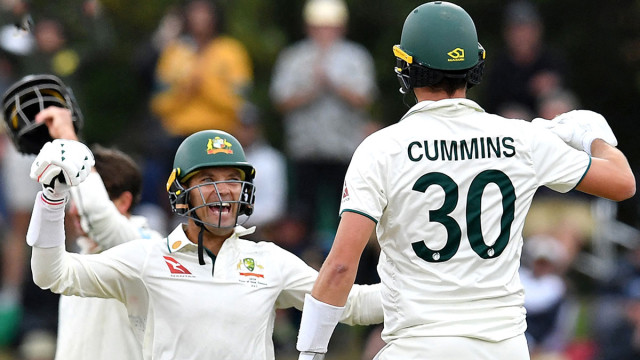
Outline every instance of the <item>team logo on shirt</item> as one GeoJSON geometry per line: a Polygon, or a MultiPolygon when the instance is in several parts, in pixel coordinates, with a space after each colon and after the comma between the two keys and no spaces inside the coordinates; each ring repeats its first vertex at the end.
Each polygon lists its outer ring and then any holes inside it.
{"type": "Polygon", "coordinates": [[[163,256],[168,267],[171,273],[171,274],[190,275],[191,275],[191,272],[185,267],[176,260],[174,258],[167,256],[163,256]]]}
{"type": "Polygon", "coordinates": [[[252,258],[247,258],[243,259],[243,264],[249,271],[253,271],[255,267],[255,260],[252,258]]]}
{"type": "Polygon", "coordinates": [[[216,137],[213,139],[209,139],[207,145],[207,154],[215,154],[220,153],[233,154],[233,150],[231,148],[232,144],[225,139],[220,137],[216,137]]]}
{"type": "Polygon", "coordinates": [[[262,265],[258,265],[253,258],[245,258],[238,262],[237,267],[241,276],[250,276],[264,278],[263,272],[264,268],[262,265]]]}
{"type": "Polygon", "coordinates": [[[254,258],[247,257],[239,260],[236,267],[237,267],[239,278],[239,282],[248,285],[252,287],[262,287],[267,285],[266,280],[265,282],[264,266],[259,264],[254,258]]]}

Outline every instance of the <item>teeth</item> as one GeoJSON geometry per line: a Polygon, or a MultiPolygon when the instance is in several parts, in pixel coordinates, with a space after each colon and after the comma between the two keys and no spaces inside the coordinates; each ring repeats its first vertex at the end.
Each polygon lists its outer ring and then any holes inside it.
{"type": "Polygon", "coordinates": [[[217,203],[213,205],[211,205],[211,207],[222,208],[229,208],[231,207],[230,203],[226,202],[222,203],[217,203]]]}

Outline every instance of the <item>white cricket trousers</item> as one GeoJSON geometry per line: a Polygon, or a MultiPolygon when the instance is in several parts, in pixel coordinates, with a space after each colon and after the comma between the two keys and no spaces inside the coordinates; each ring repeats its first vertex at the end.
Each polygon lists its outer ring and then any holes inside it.
{"type": "Polygon", "coordinates": [[[407,360],[509,360],[530,360],[526,338],[524,334],[496,343],[467,337],[412,337],[396,339],[389,343],[379,351],[374,360],[396,360],[400,359],[407,360]]]}

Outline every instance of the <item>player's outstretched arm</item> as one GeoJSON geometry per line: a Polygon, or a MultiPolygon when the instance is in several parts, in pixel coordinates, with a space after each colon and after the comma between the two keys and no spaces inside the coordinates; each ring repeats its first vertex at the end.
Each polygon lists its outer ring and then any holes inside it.
{"type": "Polygon", "coordinates": [[[626,200],[634,195],[636,190],[635,178],[627,160],[623,153],[619,150],[600,139],[595,139],[591,145],[592,162],[590,167],[582,180],[575,189],[586,193],[616,201],[626,200]]]}
{"type": "Polygon", "coordinates": [[[370,219],[362,215],[350,212],[344,212],[342,216],[332,248],[327,258],[321,268],[311,294],[306,296],[297,343],[297,350],[301,352],[299,359],[316,359],[321,354],[326,353],[331,335],[344,310],[344,306],[354,282],[360,257],[375,227],[375,223],[370,219]]]}

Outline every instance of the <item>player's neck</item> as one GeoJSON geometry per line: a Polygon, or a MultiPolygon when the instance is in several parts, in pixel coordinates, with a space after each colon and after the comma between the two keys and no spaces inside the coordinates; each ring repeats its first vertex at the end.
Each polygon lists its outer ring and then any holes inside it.
{"type": "Polygon", "coordinates": [[[436,101],[445,99],[460,98],[466,98],[466,88],[459,89],[450,95],[446,92],[442,90],[425,87],[420,87],[413,90],[418,101],[436,101]]]}

